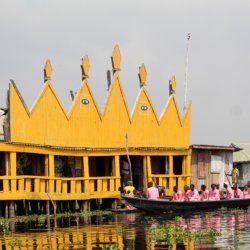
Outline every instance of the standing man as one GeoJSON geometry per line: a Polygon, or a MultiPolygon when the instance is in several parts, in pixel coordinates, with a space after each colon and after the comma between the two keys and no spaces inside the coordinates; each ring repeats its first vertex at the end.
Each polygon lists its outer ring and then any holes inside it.
{"type": "Polygon", "coordinates": [[[231,174],[227,174],[227,175],[232,177],[232,185],[235,186],[233,185],[238,184],[239,180],[239,171],[237,167],[237,164],[235,163],[233,163],[233,168],[231,174]]]}

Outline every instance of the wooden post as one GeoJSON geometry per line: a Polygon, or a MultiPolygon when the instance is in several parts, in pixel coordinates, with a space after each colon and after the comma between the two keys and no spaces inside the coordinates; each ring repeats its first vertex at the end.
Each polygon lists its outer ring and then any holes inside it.
{"type": "Polygon", "coordinates": [[[84,169],[84,178],[86,178],[84,182],[84,192],[85,194],[90,192],[88,191],[90,190],[89,187],[89,161],[88,156],[84,156],[83,159],[84,167],[83,165],[84,169]]]}
{"type": "Polygon", "coordinates": [[[17,191],[16,188],[17,190],[16,175],[17,170],[16,163],[16,152],[10,152],[10,166],[11,182],[11,189],[10,191],[15,193],[17,191]]]}
{"type": "Polygon", "coordinates": [[[116,191],[118,191],[121,185],[120,180],[120,159],[119,155],[116,155],[115,158],[114,175],[116,177],[115,190],[116,191]]]}
{"type": "Polygon", "coordinates": [[[8,218],[9,216],[9,201],[5,201],[5,218],[8,218]]]}
{"type": "Polygon", "coordinates": [[[148,183],[147,178],[148,178],[147,165],[147,156],[143,156],[143,186],[145,191],[147,188],[148,183]]]}
{"type": "Polygon", "coordinates": [[[48,192],[50,193],[54,193],[54,176],[55,178],[54,171],[54,155],[49,155],[49,180],[50,178],[49,183],[49,188],[48,192]]]}
{"type": "Polygon", "coordinates": [[[10,174],[10,169],[9,164],[10,166],[9,159],[9,153],[7,152],[5,152],[5,172],[6,176],[9,176],[10,174]]]}
{"type": "MultiPolygon", "coordinates": [[[[186,158],[186,174],[189,176],[191,176],[191,155],[187,155],[186,158]]],[[[187,177],[186,180],[186,185],[190,185],[190,183],[191,177],[187,177]]]]}
{"type": "Polygon", "coordinates": [[[147,158],[146,162],[147,166],[148,180],[148,182],[152,182],[152,176],[151,161],[150,156],[146,156],[147,158]]]}
{"type": "Polygon", "coordinates": [[[173,168],[174,167],[173,164],[173,156],[169,156],[169,177],[170,175],[169,180],[169,188],[167,194],[167,195],[171,195],[173,193],[172,189],[173,191],[173,186],[177,185],[176,184],[176,183],[173,176],[174,175],[173,168]]]}

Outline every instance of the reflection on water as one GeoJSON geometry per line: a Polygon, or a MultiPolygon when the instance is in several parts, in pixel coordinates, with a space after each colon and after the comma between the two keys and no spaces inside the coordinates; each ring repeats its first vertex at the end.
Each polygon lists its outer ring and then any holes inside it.
{"type": "Polygon", "coordinates": [[[46,221],[44,225],[38,223],[29,225],[29,227],[17,226],[16,232],[9,235],[1,234],[0,243],[0,249],[84,249],[129,249],[133,250],[148,249],[183,249],[187,250],[196,249],[250,249],[250,212],[245,210],[237,210],[233,210],[206,212],[198,212],[191,214],[153,214],[139,213],[117,214],[106,216],[92,218],[88,220],[79,218],[73,220],[65,219],[62,221],[63,225],[55,230],[51,229],[46,229],[46,221]],[[213,240],[203,240],[194,242],[193,240],[185,239],[185,243],[176,245],[169,246],[168,238],[162,241],[153,240],[150,233],[150,229],[166,225],[174,225],[177,227],[182,227],[188,230],[215,229],[222,234],[213,240]]]}

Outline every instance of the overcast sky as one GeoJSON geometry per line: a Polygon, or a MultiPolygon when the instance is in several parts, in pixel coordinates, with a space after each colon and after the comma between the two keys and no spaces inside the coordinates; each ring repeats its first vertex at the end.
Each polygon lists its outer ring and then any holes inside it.
{"type": "Polygon", "coordinates": [[[182,112],[184,101],[184,87],[187,41],[187,33],[191,32],[188,75],[188,100],[192,100],[191,144],[204,144],[227,145],[238,142],[250,142],[250,36],[250,0],[210,0],[206,1],[198,0],[169,1],[165,0],[150,1],[126,0],[86,1],[82,0],[66,1],[62,0],[52,1],[45,0],[7,1],[0,0],[0,107],[6,107],[6,94],[10,78],[14,80],[28,106],[31,107],[38,95],[43,85],[43,69],[47,58],[51,59],[53,69],[52,82],[54,87],[66,109],[69,110],[71,104],[70,89],[77,91],[81,85],[81,58],[88,53],[91,66],[89,81],[99,106],[103,111],[107,95],[106,71],[111,68],[110,58],[115,45],[119,44],[122,57],[121,78],[129,107],[131,111],[139,90],[138,70],[141,64],[145,63],[148,72],[147,87],[150,96],[159,116],[169,96],[168,82],[172,75],[176,75],[177,85],[177,97],[180,111],[182,112]]]}

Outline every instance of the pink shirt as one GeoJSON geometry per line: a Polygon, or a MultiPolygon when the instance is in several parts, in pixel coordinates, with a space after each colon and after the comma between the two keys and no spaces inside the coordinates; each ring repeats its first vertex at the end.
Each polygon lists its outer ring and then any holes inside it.
{"type": "Polygon", "coordinates": [[[226,198],[229,199],[233,199],[234,197],[234,193],[230,186],[229,185],[226,189],[226,198]]]}
{"type": "Polygon", "coordinates": [[[190,196],[190,194],[191,190],[186,190],[188,191],[183,193],[184,200],[189,200],[190,196]]]}
{"type": "Polygon", "coordinates": [[[159,198],[159,192],[157,188],[155,187],[151,187],[147,189],[146,196],[148,199],[155,200],[159,198]]]}
{"type": "Polygon", "coordinates": [[[173,199],[173,201],[184,201],[184,196],[182,192],[178,190],[177,192],[174,192],[173,199]]]}
{"type": "Polygon", "coordinates": [[[206,201],[209,200],[209,191],[207,189],[204,191],[202,191],[201,198],[202,201],[206,201]]]}
{"type": "Polygon", "coordinates": [[[211,190],[209,193],[209,200],[220,200],[220,196],[219,191],[218,189],[213,189],[215,190],[211,190]]]}
{"type": "Polygon", "coordinates": [[[190,194],[189,199],[191,201],[195,201],[200,200],[200,197],[197,189],[192,190],[194,191],[190,190],[190,194]]]}
{"type": "Polygon", "coordinates": [[[234,197],[237,198],[244,198],[243,192],[238,188],[237,190],[234,190],[234,197]]]}
{"type": "Polygon", "coordinates": [[[243,190],[243,197],[246,198],[250,198],[250,194],[249,194],[248,190],[243,190]]]}

